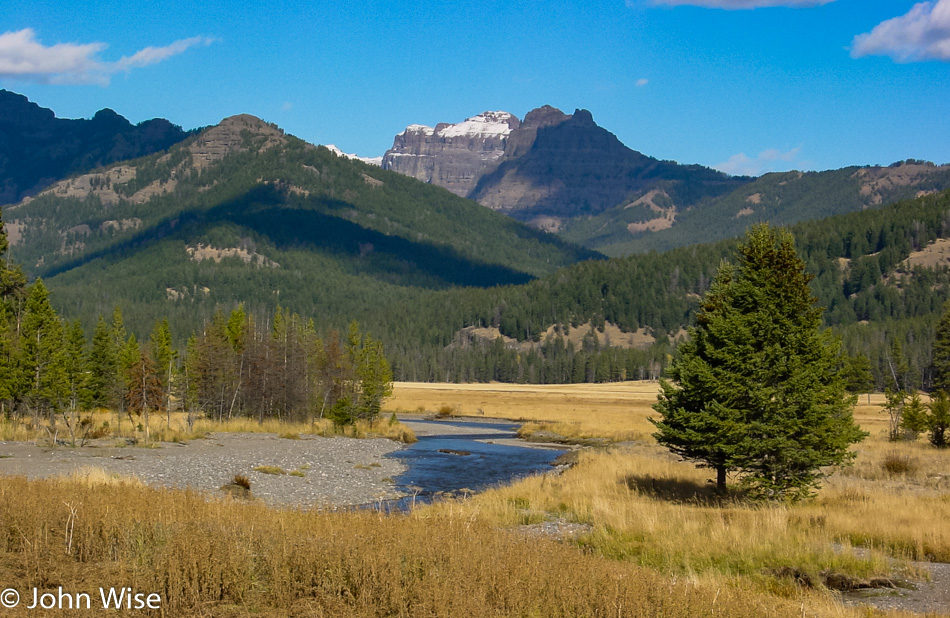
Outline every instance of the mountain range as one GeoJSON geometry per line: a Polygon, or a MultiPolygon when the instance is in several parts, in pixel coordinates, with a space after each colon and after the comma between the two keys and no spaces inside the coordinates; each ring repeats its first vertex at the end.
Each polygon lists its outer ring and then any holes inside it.
{"type": "MultiPolygon", "coordinates": [[[[416,127],[402,136],[405,150],[458,152],[457,166],[431,167],[426,182],[301,140],[254,116],[238,115],[187,136],[164,150],[69,175],[2,208],[11,254],[32,277],[43,277],[58,308],[91,330],[97,316],[122,306],[128,329],[144,336],[158,318],[167,317],[179,342],[219,310],[230,310],[242,302],[254,314],[273,312],[278,305],[314,318],[320,328],[343,328],[354,318],[385,343],[398,378],[433,380],[601,380],[656,373],[691,319],[721,260],[735,253],[735,240],[697,244],[701,240],[739,235],[748,222],[765,219],[784,224],[810,219],[793,227],[826,313],[826,323],[844,333],[849,351],[869,354],[881,376],[892,338],[901,339],[919,376],[925,376],[935,319],[947,294],[950,269],[942,253],[950,236],[950,192],[938,193],[947,180],[947,168],[913,160],[888,167],[857,167],[825,172],[768,174],[756,179],[731,178],[713,170],[658,161],[629,150],[580,111],[568,117],[548,107],[522,121],[508,114],[484,114],[461,126],[416,127]],[[592,160],[613,151],[617,164],[604,163],[600,179],[635,178],[644,194],[629,204],[569,219],[571,201],[546,201],[548,216],[565,220],[558,237],[456,194],[481,191],[538,172],[546,156],[552,169],[567,169],[585,153],[592,160]],[[632,235],[627,222],[605,246],[689,246],[670,251],[613,259],[564,240],[587,229],[590,238],[639,210],[655,218],[661,208],[676,212],[673,225],[632,235]],[[722,194],[680,209],[673,199],[691,199],[692,187],[722,194]],[[482,172],[465,180],[460,169],[486,161],[482,172]],[[434,178],[454,178],[456,193],[435,185],[434,178]],[[888,206],[894,195],[912,198],[888,206]],[[848,213],[825,220],[828,211],[848,213]]],[[[591,167],[574,169],[570,191],[578,191],[591,167]]],[[[423,172],[428,156],[388,156],[388,161],[414,160],[423,172]]]]}
{"type": "Polygon", "coordinates": [[[729,176],[706,167],[659,160],[626,147],[616,136],[596,124],[588,110],[576,110],[571,116],[547,105],[529,112],[522,121],[508,112],[485,112],[457,124],[440,123],[434,127],[413,124],[397,136],[382,160],[383,167],[447,189],[499,212],[611,256],[668,248],[740,235],[749,224],[762,221],[785,224],[855,211],[950,188],[950,166],[938,166],[922,161],[908,161],[888,166],[854,167],[822,172],[766,174],[758,178],[729,176]]]}

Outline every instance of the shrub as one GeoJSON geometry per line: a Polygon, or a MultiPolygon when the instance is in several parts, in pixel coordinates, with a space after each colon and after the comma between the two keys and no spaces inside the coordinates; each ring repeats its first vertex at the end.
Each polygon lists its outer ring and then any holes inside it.
{"type": "Polygon", "coordinates": [[[883,470],[890,475],[895,476],[906,476],[914,474],[919,468],[917,460],[907,455],[895,452],[892,452],[887,454],[881,464],[883,470]]]}

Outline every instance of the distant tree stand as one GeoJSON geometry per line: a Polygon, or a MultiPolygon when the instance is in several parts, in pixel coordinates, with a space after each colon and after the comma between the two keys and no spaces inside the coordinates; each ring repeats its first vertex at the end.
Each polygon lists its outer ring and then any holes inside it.
{"type": "Polygon", "coordinates": [[[132,413],[141,416],[143,421],[143,427],[146,443],[150,438],[150,411],[161,412],[164,408],[164,392],[162,388],[161,381],[149,351],[143,346],[138,349],[138,354],[130,370],[129,385],[126,395],[127,411],[132,421],[132,413]]]}
{"type": "Polygon", "coordinates": [[[853,422],[852,412],[856,397],[847,394],[839,341],[821,327],[822,308],[818,307],[808,285],[811,278],[796,252],[791,234],[762,225],[753,226],[740,246],[737,266],[724,262],[703,301],[688,340],[681,344],[669,372],[674,382],[661,381],[661,391],[654,408],[661,416],[650,421],[656,426],[656,440],[680,456],[716,470],[718,490],[725,493],[728,473],[736,473],[752,498],[794,500],[809,496],[819,483],[823,467],[847,463],[854,457],[848,447],[867,436],[853,422]]]}

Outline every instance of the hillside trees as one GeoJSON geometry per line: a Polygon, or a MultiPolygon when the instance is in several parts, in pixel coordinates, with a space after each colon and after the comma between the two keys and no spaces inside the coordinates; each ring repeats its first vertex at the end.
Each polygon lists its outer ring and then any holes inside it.
{"type": "Polygon", "coordinates": [[[808,495],[822,477],[821,467],[845,463],[852,457],[848,447],[865,436],[853,422],[851,410],[855,400],[845,392],[838,341],[821,329],[821,310],[808,286],[811,278],[796,251],[791,234],[760,225],[752,228],[738,250],[738,265],[723,264],[703,301],[688,340],[682,344],[669,372],[674,382],[664,382],[655,408],[661,418],[653,420],[656,440],[677,454],[717,471],[717,487],[724,492],[728,471],[737,472],[752,495],[772,499],[798,499],[808,495]]]}

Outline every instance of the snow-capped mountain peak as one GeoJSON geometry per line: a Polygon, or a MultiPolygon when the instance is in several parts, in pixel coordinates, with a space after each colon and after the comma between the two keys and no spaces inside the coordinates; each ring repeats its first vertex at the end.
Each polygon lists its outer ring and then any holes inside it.
{"type": "Polygon", "coordinates": [[[487,111],[470,118],[458,124],[440,125],[441,128],[437,131],[438,136],[444,138],[450,138],[468,136],[486,137],[490,136],[505,137],[521,122],[510,113],[502,111],[487,111]]]}

